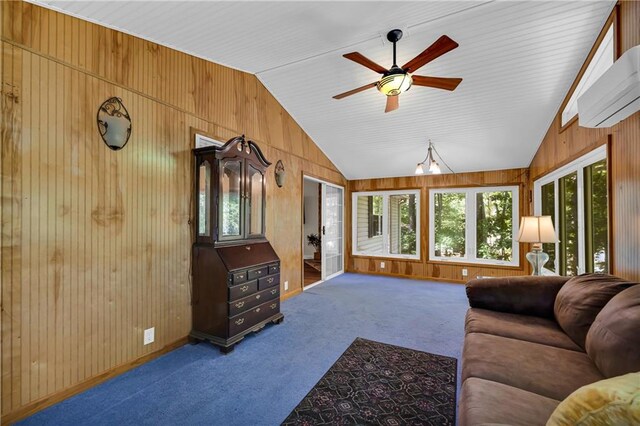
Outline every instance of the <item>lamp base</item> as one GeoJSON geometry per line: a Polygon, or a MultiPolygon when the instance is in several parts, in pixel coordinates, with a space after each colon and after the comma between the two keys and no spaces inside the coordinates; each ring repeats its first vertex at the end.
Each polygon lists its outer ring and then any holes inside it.
{"type": "Polygon", "coordinates": [[[542,271],[543,267],[549,259],[549,255],[541,250],[534,247],[532,251],[526,254],[526,258],[532,266],[532,275],[537,276],[542,275],[542,271]]]}

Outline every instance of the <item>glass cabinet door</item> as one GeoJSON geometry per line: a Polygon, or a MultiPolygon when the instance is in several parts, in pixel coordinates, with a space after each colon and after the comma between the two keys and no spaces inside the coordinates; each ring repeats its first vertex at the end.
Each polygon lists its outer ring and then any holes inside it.
{"type": "Polygon", "coordinates": [[[242,231],[241,227],[242,217],[242,192],[241,188],[242,180],[242,160],[234,160],[221,160],[220,174],[219,215],[219,240],[237,239],[242,237],[242,231]]]}
{"type": "Polygon", "coordinates": [[[248,226],[248,236],[264,236],[264,174],[259,170],[250,164],[248,164],[248,180],[247,184],[248,198],[248,204],[247,208],[248,214],[247,222],[248,226]]]}
{"type": "Polygon", "coordinates": [[[198,236],[205,237],[210,237],[211,221],[211,170],[211,164],[206,160],[200,164],[198,171],[198,236]]]}

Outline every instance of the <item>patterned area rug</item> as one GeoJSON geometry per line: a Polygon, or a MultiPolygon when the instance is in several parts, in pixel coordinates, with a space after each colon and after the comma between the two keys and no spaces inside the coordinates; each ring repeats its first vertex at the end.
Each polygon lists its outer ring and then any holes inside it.
{"type": "Polygon", "coordinates": [[[457,359],[381,343],[360,338],[356,338],[348,348],[284,421],[282,425],[455,425],[457,359]]]}

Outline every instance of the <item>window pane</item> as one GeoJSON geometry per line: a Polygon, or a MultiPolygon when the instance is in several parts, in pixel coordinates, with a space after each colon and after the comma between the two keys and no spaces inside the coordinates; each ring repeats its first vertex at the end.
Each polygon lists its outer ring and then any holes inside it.
{"type": "Polygon", "coordinates": [[[372,254],[382,254],[383,250],[382,221],[382,196],[357,196],[357,227],[356,250],[359,252],[364,252],[372,254]]]}
{"type": "Polygon", "coordinates": [[[416,195],[404,194],[406,195],[391,195],[389,198],[389,232],[390,254],[401,254],[414,255],[417,253],[416,244],[416,195]]]}
{"type": "Polygon", "coordinates": [[[211,203],[209,199],[211,180],[211,166],[209,162],[205,160],[199,167],[198,186],[199,184],[198,199],[198,235],[203,236],[210,236],[210,205],[211,203]]]}
{"type": "Polygon", "coordinates": [[[512,255],[513,241],[512,212],[513,199],[511,191],[498,191],[492,192],[476,193],[476,257],[480,259],[488,259],[506,261],[512,261],[512,255]]]}
{"type": "Polygon", "coordinates": [[[591,272],[608,273],[608,192],[607,169],[606,160],[601,160],[589,166],[584,169],[585,203],[585,253],[586,259],[585,272],[591,272]]]}
{"type": "Polygon", "coordinates": [[[559,179],[559,187],[560,241],[560,275],[578,275],[578,214],[577,191],[577,171],[570,174],[559,179]]]}
{"type": "Polygon", "coordinates": [[[249,194],[250,198],[249,221],[249,233],[253,235],[259,235],[263,233],[263,186],[264,176],[259,170],[250,165],[249,168],[249,188],[250,186],[249,194]]]}
{"type": "MultiPolygon", "coordinates": [[[[542,201],[541,210],[542,215],[551,216],[554,227],[556,229],[555,206],[555,182],[551,182],[541,187],[541,197],[542,201]]],[[[545,264],[544,268],[554,272],[556,271],[555,263],[556,257],[556,243],[545,243],[543,246],[543,251],[549,255],[549,261],[545,264]]]]}
{"type": "Polygon", "coordinates": [[[221,236],[240,236],[240,223],[241,207],[240,203],[241,193],[240,189],[241,181],[241,173],[242,167],[240,161],[227,161],[222,167],[222,171],[220,179],[221,183],[221,236]]]}
{"type": "Polygon", "coordinates": [[[465,257],[465,250],[466,246],[465,235],[466,221],[465,217],[466,205],[466,193],[435,193],[433,198],[434,200],[434,238],[435,242],[434,251],[435,256],[442,257],[454,257],[461,258],[465,257]]]}

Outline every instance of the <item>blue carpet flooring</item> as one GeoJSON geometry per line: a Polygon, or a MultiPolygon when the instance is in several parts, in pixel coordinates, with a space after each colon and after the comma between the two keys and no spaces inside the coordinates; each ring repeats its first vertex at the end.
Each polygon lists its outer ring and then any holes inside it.
{"type": "Polygon", "coordinates": [[[373,340],[443,355],[460,358],[463,340],[464,315],[468,306],[463,285],[354,274],[343,274],[282,303],[285,320],[282,324],[268,326],[261,332],[244,339],[231,354],[224,356],[211,344],[186,345],[135,369],[25,419],[21,424],[89,425],[136,425],[140,424],[167,425],[217,424],[226,425],[277,425],[286,417],[357,336],[373,340]]]}

